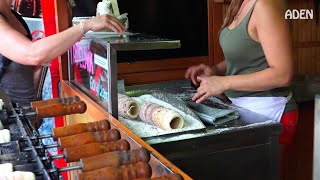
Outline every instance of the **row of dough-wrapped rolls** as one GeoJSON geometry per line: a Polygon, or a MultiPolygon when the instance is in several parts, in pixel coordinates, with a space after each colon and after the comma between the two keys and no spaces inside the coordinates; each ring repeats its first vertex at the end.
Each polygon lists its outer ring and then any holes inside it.
{"type": "Polygon", "coordinates": [[[177,112],[157,104],[156,103],[146,102],[140,107],[139,103],[137,101],[130,97],[122,94],[118,94],[118,103],[119,115],[122,117],[129,119],[135,119],[139,116],[141,120],[145,122],[158,127],[165,130],[179,129],[183,127],[184,123],[184,121],[181,115],[177,112]]]}

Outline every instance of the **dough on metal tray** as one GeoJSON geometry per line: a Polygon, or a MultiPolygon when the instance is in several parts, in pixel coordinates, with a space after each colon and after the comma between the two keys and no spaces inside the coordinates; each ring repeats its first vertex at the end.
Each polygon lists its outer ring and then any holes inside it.
{"type": "Polygon", "coordinates": [[[142,105],[140,113],[140,119],[145,122],[156,126],[162,129],[166,130],[179,129],[183,127],[184,123],[184,121],[181,115],[177,112],[173,110],[166,108],[155,103],[154,103],[147,102],[142,105]]]}

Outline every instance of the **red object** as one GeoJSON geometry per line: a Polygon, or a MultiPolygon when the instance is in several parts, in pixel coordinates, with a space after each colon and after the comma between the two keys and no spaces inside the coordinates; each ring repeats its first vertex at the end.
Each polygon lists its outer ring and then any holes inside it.
{"type": "Polygon", "coordinates": [[[279,140],[280,144],[292,144],[294,138],[296,133],[298,120],[298,114],[299,114],[298,110],[294,110],[294,111],[287,113],[283,114],[281,119],[280,122],[282,125],[282,131],[279,137],[279,140]]]}
{"type": "MultiPolygon", "coordinates": [[[[54,1],[42,0],[41,3],[42,12],[43,20],[44,24],[45,34],[47,37],[49,36],[57,33],[56,25],[55,12],[55,5],[54,1]]],[[[52,92],[53,98],[57,98],[59,95],[58,83],[60,80],[59,67],[59,63],[58,58],[55,58],[51,63],[50,69],[52,80],[52,92]]],[[[56,117],[55,120],[55,127],[59,127],[64,126],[63,118],[61,117],[56,117]]],[[[62,159],[58,159],[60,160],[55,160],[57,167],[64,167],[68,164],[62,159]]],[[[67,180],[68,178],[67,172],[62,172],[64,173],[61,173],[64,179],[67,180]]],[[[62,152],[58,150],[58,154],[62,154],[62,152]]]]}

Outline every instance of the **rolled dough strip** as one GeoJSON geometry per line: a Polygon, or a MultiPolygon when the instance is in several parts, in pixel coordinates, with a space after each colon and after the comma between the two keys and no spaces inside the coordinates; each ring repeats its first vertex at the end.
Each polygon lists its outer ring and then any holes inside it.
{"type": "Polygon", "coordinates": [[[184,123],[184,121],[181,115],[177,112],[154,103],[144,103],[141,108],[140,114],[140,119],[145,122],[153,125],[165,130],[179,129],[183,127],[184,123]]]}
{"type": "Polygon", "coordinates": [[[12,141],[11,140],[10,131],[7,129],[2,129],[4,130],[0,130],[0,143],[4,143],[12,141]]]}
{"type": "Polygon", "coordinates": [[[3,163],[5,164],[0,164],[0,174],[3,174],[13,172],[13,164],[9,163],[3,163]]]}
{"type": "Polygon", "coordinates": [[[125,118],[130,119],[136,119],[138,117],[140,110],[140,106],[138,102],[134,100],[134,99],[122,94],[118,94],[118,109],[119,115],[125,118]]]}
{"type": "Polygon", "coordinates": [[[0,130],[4,129],[4,127],[0,119],[0,130]]]}
{"type": "Polygon", "coordinates": [[[35,180],[36,178],[34,174],[35,173],[23,171],[13,171],[15,172],[11,172],[5,173],[0,175],[0,179],[7,180],[35,180]]]}
{"type": "Polygon", "coordinates": [[[4,103],[2,99],[0,99],[0,110],[3,110],[4,103]]]}

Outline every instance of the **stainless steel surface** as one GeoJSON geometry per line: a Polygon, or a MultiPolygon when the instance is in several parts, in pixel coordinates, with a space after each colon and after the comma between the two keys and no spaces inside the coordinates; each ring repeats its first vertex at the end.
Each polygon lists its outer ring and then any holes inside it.
{"type": "Polygon", "coordinates": [[[25,164],[29,162],[30,157],[28,153],[24,152],[18,152],[16,153],[4,154],[0,155],[0,164],[7,163],[12,163],[14,165],[21,164],[25,164]]]}
{"type": "Polygon", "coordinates": [[[320,95],[317,95],[315,99],[315,114],[314,131],[314,139],[313,164],[313,180],[319,180],[320,178],[320,170],[319,172],[320,166],[320,153],[319,155],[320,149],[320,95]]]}
{"type": "Polygon", "coordinates": [[[19,151],[20,147],[18,141],[11,141],[11,142],[0,144],[0,154],[4,154],[15,153],[19,151]]]}
{"type": "Polygon", "coordinates": [[[180,45],[180,40],[174,40],[170,39],[162,38],[155,36],[138,33],[132,33],[132,34],[120,36],[116,35],[117,36],[110,37],[100,38],[92,36],[93,44],[94,42],[93,46],[97,45],[95,43],[99,44],[106,49],[107,49],[107,44],[109,44],[117,51],[124,51],[145,50],[166,49],[171,49],[180,48],[181,44],[180,45]]]}
{"type": "Polygon", "coordinates": [[[116,51],[111,44],[109,44],[107,45],[107,49],[108,71],[108,94],[109,92],[108,101],[108,110],[111,115],[117,119],[118,119],[118,94],[117,75],[117,53],[116,51]]]}
{"type": "Polygon", "coordinates": [[[160,92],[155,92],[151,93],[152,96],[158,99],[168,103],[172,105],[182,111],[188,114],[194,118],[195,119],[199,121],[201,121],[200,120],[194,112],[188,107],[186,105],[182,100],[176,98],[173,94],[160,92]]]}
{"type": "MultiPolygon", "coordinates": [[[[196,130],[194,131],[176,134],[172,134],[155,137],[143,138],[147,143],[151,144],[155,144],[182,140],[189,139],[206,136],[217,135],[224,133],[232,133],[238,131],[247,130],[253,128],[257,128],[269,126],[278,126],[279,130],[281,128],[280,124],[267,118],[263,116],[244,109],[240,108],[236,106],[224,103],[217,98],[211,97],[208,100],[202,103],[211,107],[223,109],[231,109],[235,110],[240,114],[240,118],[236,120],[223,124],[219,125],[215,125],[205,124],[206,128],[202,130],[196,130]]],[[[192,96],[196,91],[191,85],[190,81],[184,80],[179,81],[171,81],[151,84],[147,84],[132,86],[127,86],[126,89],[127,92],[136,91],[136,92],[143,91],[141,92],[147,91],[154,90],[158,91],[169,92],[173,94],[177,97],[185,101],[190,101],[192,96]]]]}
{"type": "Polygon", "coordinates": [[[80,165],[76,166],[71,166],[63,168],[61,168],[60,167],[59,172],[62,172],[69,171],[82,169],[82,166],[80,165]]]}

